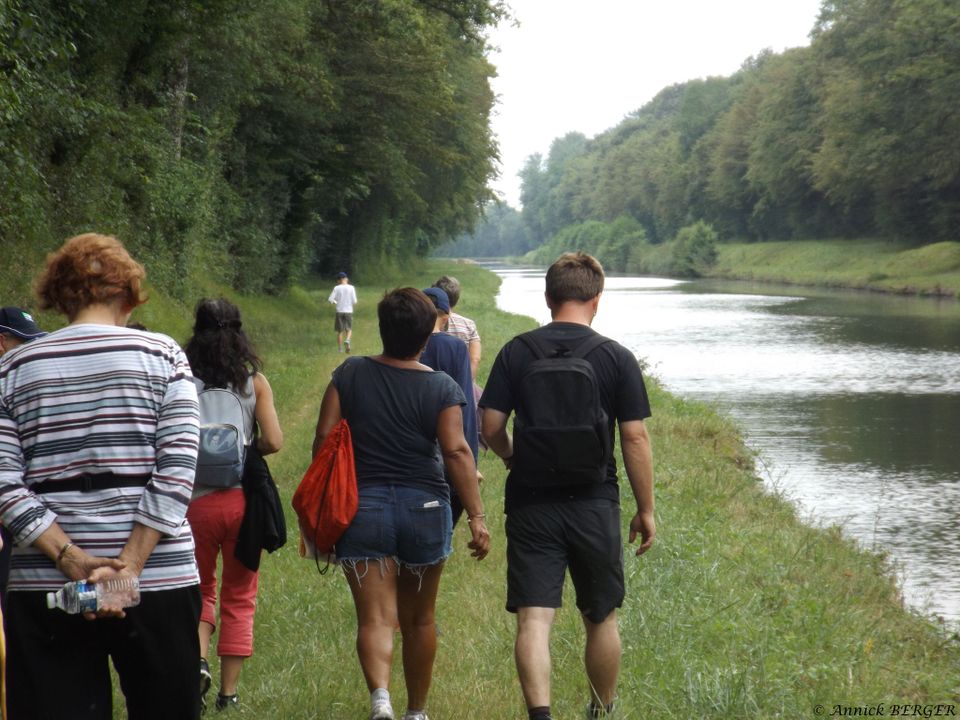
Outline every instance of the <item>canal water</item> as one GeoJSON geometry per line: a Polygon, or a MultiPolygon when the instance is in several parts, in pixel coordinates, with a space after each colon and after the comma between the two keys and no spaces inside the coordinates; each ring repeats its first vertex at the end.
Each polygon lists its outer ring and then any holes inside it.
{"type": "MultiPolygon", "coordinates": [[[[637,277],[608,277],[594,328],[633,350],[673,394],[711,403],[736,420],[759,457],[758,470],[767,484],[796,503],[803,517],[813,523],[837,524],[865,547],[887,553],[895,565],[908,604],[960,628],[960,310],[958,301],[711,281],[684,281],[637,277]]],[[[543,298],[543,271],[494,265],[490,267],[503,279],[498,302],[502,309],[550,322],[543,298]]]]}

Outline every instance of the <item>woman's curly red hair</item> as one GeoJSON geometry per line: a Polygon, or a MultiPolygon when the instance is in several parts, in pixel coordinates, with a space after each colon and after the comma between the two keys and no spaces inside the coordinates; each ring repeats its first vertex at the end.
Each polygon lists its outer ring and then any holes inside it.
{"type": "Polygon", "coordinates": [[[131,309],[146,301],[141,295],[141,284],[146,275],[144,268],[131,257],[120,241],[114,237],[88,232],[71,238],[57,251],[48,255],[45,268],[36,281],[36,291],[41,309],[56,309],[72,320],[83,308],[91,305],[111,302],[119,298],[131,309]]]}

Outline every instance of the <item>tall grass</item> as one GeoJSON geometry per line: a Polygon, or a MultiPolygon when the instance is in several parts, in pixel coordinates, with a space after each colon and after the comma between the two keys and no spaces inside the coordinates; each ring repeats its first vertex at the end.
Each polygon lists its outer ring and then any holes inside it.
{"type": "MultiPolygon", "coordinates": [[[[801,523],[789,503],[764,491],[736,428],[709,407],[670,396],[653,380],[650,385],[654,416],[649,422],[655,453],[658,536],[653,548],[640,559],[626,550],[627,598],[620,615],[624,651],[619,700],[623,718],[809,718],[817,705],[885,703],[960,703],[960,647],[945,629],[904,609],[883,557],[858,550],[835,529],[818,530],[801,523]]],[[[336,352],[332,307],[325,303],[333,282],[293,290],[280,297],[237,298],[275,391],[287,444],[270,462],[287,508],[291,537],[287,547],[263,558],[253,655],[240,678],[241,716],[288,720],[367,717],[367,695],[354,651],[355,618],[348,588],[335,568],[322,577],[312,562],[298,558],[290,497],[307,465],[320,396],[332,370],[344,357],[336,352]]],[[[500,462],[490,454],[481,457],[482,487],[494,549],[481,564],[468,558],[465,527],[455,531],[455,553],[446,566],[438,603],[439,649],[428,709],[433,720],[453,718],[509,719],[525,716],[512,658],[514,618],[504,610],[505,578],[502,496],[505,473],[500,462]]],[[[357,287],[360,300],[355,316],[354,353],[379,352],[375,306],[384,289],[398,285],[426,286],[443,272],[456,275],[465,287],[459,310],[477,320],[484,343],[483,378],[504,340],[534,325],[531,319],[500,312],[493,304],[498,278],[476,266],[440,262],[407,270],[401,278],[369,278],[357,287]]],[[[569,586],[553,635],[553,706],[557,718],[580,718],[587,694],[582,668],[583,634],[569,586]]],[[[156,297],[149,325],[183,339],[190,326],[189,311],[156,297]]],[[[392,689],[397,707],[404,703],[398,640],[392,689]]],[[[632,498],[625,492],[625,515],[632,513],[632,498]]]]}
{"type": "Polygon", "coordinates": [[[915,248],[894,243],[874,240],[801,241],[723,244],[718,245],[719,256],[716,265],[708,272],[709,276],[797,284],[869,289],[888,292],[956,296],[960,290],[960,242],[942,242],[915,248]]]}

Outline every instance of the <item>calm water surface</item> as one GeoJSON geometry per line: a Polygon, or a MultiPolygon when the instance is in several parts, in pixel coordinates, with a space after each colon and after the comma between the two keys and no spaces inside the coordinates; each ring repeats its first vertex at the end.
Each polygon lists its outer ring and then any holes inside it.
{"type": "MultiPolygon", "coordinates": [[[[866,547],[887,552],[897,566],[908,603],[960,626],[960,414],[960,304],[956,301],[701,281],[691,282],[635,277],[609,277],[594,327],[643,356],[668,389],[681,396],[713,403],[737,420],[763,461],[757,467],[770,487],[785,492],[813,522],[838,524],[866,547]]],[[[491,266],[504,279],[498,300],[501,308],[549,322],[543,299],[543,270],[491,266]]]]}

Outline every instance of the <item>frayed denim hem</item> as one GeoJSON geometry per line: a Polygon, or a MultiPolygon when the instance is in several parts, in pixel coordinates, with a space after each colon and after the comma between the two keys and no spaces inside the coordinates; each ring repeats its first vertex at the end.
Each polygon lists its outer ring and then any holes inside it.
{"type": "Polygon", "coordinates": [[[404,562],[393,556],[366,558],[355,558],[339,559],[338,561],[345,574],[349,572],[353,573],[358,585],[362,585],[363,578],[370,572],[370,564],[374,561],[378,564],[381,578],[389,572],[395,572],[398,576],[402,567],[418,577],[418,592],[422,587],[423,576],[427,569],[444,563],[448,559],[449,554],[432,563],[414,564],[404,562]],[[387,560],[392,560],[396,570],[388,570],[387,560]],[[362,563],[363,567],[362,573],[360,567],[362,563]]]}
{"type": "Polygon", "coordinates": [[[392,560],[396,567],[397,574],[399,574],[400,563],[396,557],[390,556],[383,557],[338,559],[338,562],[346,575],[347,571],[352,571],[357,581],[358,585],[362,585],[362,580],[368,573],[370,569],[370,563],[374,561],[378,564],[381,578],[385,576],[388,572],[387,561],[392,560]],[[359,565],[363,563],[363,570],[361,573],[359,565]]]}

